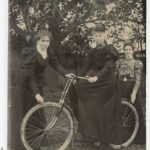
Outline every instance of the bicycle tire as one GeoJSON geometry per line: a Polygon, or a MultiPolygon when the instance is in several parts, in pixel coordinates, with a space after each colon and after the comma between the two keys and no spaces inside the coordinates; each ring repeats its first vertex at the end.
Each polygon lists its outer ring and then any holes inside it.
{"type": "MultiPolygon", "coordinates": [[[[21,133],[20,131],[22,141],[24,146],[27,150],[32,150],[37,149],[32,147],[27,139],[27,137],[26,132],[28,131],[27,128],[28,127],[27,124],[30,120],[32,115],[34,115],[34,113],[39,111],[41,108],[44,109],[48,107],[51,109],[59,109],[61,106],[57,103],[49,102],[45,102],[47,103],[39,104],[30,109],[25,116],[22,122],[21,127],[21,133]]],[[[68,147],[71,142],[73,134],[73,121],[69,111],[65,108],[63,107],[61,114],[63,114],[67,117],[68,121],[70,127],[66,127],[69,131],[67,136],[64,138],[66,138],[65,140],[60,147],[54,148],[49,148],[49,150],[64,150],[68,147]]],[[[54,128],[52,127],[50,130],[51,130],[54,128]]]]}
{"type": "Polygon", "coordinates": [[[122,147],[128,147],[134,140],[137,134],[139,127],[139,117],[137,111],[133,105],[129,102],[128,101],[127,99],[123,98],[122,101],[122,107],[123,105],[128,107],[132,112],[134,116],[135,121],[133,130],[130,136],[127,140],[122,143],[118,144],[111,144],[109,145],[113,148],[120,149],[122,147]]]}

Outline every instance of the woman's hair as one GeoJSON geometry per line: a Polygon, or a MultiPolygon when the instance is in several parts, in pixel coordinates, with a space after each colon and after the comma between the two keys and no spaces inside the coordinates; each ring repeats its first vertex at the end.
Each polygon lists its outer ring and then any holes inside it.
{"type": "Polygon", "coordinates": [[[128,46],[132,47],[133,52],[134,51],[134,47],[132,43],[130,42],[126,43],[125,43],[123,48],[125,51],[125,47],[128,46]]]}
{"type": "Polygon", "coordinates": [[[44,36],[48,36],[51,42],[52,40],[52,33],[46,30],[41,30],[37,32],[36,32],[33,38],[33,41],[35,45],[37,41],[41,39],[40,38],[44,36]]]}

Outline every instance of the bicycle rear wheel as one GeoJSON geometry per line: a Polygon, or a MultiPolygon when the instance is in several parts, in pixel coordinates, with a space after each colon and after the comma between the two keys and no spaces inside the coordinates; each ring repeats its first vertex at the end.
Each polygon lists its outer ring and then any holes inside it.
{"type": "Polygon", "coordinates": [[[122,107],[121,105],[122,113],[122,125],[119,136],[120,136],[119,138],[120,140],[118,144],[111,144],[112,147],[115,148],[127,147],[128,146],[133,142],[137,134],[139,126],[139,119],[138,114],[134,106],[125,99],[122,99],[122,107]]]}
{"type": "Polygon", "coordinates": [[[72,138],[73,132],[73,121],[71,116],[69,112],[66,108],[63,108],[62,111],[54,125],[48,130],[46,130],[46,126],[47,127],[49,123],[51,123],[56,113],[60,107],[60,105],[56,103],[48,102],[45,103],[41,105],[39,104],[35,106],[30,110],[28,112],[24,118],[21,127],[21,135],[22,141],[24,145],[27,150],[39,150],[43,147],[48,149],[46,150],[63,150],[67,148],[72,138]]]}

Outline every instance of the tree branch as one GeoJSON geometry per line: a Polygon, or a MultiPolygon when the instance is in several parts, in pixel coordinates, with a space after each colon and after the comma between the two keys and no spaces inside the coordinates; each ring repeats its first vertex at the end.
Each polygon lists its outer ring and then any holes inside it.
{"type": "Polygon", "coordinates": [[[32,32],[30,21],[28,10],[28,6],[24,7],[26,8],[22,8],[22,12],[24,21],[27,28],[27,31],[32,32]]]}
{"type": "Polygon", "coordinates": [[[68,27],[68,31],[63,34],[62,38],[63,40],[66,36],[67,38],[67,35],[75,29],[77,28],[77,26],[88,23],[92,23],[90,22],[94,23],[99,20],[97,19],[93,19],[95,20],[82,21],[81,21],[77,23],[73,25],[75,26],[68,27]]]}
{"type": "Polygon", "coordinates": [[[25,39],[25,35],[23,30],[17,26],[16,21],[17,20],[13,17],[11,17],[10,22],[11,27],[15,30],[15,32],[19,34],[21,37],[25,39]]]}

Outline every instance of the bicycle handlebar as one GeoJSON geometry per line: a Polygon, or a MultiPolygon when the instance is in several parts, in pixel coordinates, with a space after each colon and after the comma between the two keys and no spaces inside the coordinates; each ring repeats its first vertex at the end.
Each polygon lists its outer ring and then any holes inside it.
{"type": "Polygon", "coordinates": [[[74,75],[69,76],[71,77],[66,76],[67,78],[76,79],[81,79],[88,80],[89,78],[90,77],[85,77],[74,75]]]}
{"type": "Polygon", "coordinates": [[[74,78],[81,79],[88,80],[90,78],[88,77],[77,76],[74,78]]]}

